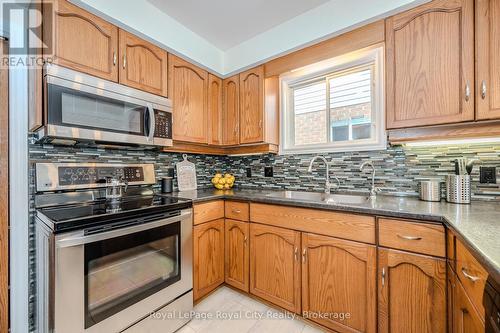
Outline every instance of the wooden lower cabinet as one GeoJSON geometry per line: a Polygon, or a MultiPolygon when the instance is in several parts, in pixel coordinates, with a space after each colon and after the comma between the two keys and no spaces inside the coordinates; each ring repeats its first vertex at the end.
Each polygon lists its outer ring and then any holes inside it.
{"type": "Polygon", "coordinates": [[[378,320],[380,333],[399,332],[404,333],[431,332],[446,332],[446,260],[394,250],[379,249],[378,255],[379,259],[379,283],[378,320]]]}
{"type": "Polygon", "coordinates": [[[300,258],[301,235],[299,231],[252,223],[250,225],[250,293],[277,305],[291,312],[300,313],[301,307],[300,258]]]}
{"type": "Polygon", "coordinates": [[[193,260],[194,271],[193,282],[194,301],[196,301],[216,288],[224,282],[224,218],[197,225],[193,228],[194,251],[193,260]]]}
{"type": "Polygon", "coordinates": [[[376,332],[376,246],[307,233],[302,233],[302,310],[303,316],[319,323],[338,332],[376,332]]]}
{"type": "Polygon", "coordinates": [[[485,325],[470,299],[467,295],[465,290],[458,278],[453,274],[452,280],[454,281],[453,286],[453,320],[452,324],[454,333],[485,333],[485,325]]]}
{"type": "Polygon", "coordinates": [[[249,243],[248,239],[249,233],[249,223],[227,219],[225,221],[225,281],[227,284],[246,292],[249,292],[249,243]]]}

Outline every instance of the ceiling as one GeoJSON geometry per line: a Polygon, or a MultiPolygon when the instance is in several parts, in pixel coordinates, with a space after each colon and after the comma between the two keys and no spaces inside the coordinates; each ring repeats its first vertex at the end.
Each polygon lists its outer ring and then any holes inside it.
{"type": "Polygon", "coordinates": [[[274,27],[294,17],[329,1],[329,0],[224,0],[201,1],[197,0],[147,0],[160,10],[205,39],[218,48],[224,51],[274,27]]]}
{"type": "Polygon", "coordinates": [[[429,1],[431,0],[105,0],[69,0],[72,2],[108,20],[116,25],[156,44],[163,48],[221,76],[226,77],[297,49],[337,35],[363,25],[429,1]]]}

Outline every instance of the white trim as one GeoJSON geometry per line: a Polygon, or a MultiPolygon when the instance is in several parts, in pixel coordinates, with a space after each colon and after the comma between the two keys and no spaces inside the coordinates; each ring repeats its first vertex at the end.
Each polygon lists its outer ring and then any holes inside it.
{"type": "Polygon", "coordinates": [[[358,151],[379,150],[386,149],[387,141],[387,137],[384,124],[385,117],[384,49],[383,45],[375,45],[375,46],[356,51],[297,69],[280,77],[281,99],[280,116],[281,114],[280,135],[281,143],[279,154],[294,154],[324,152],[335,152],[358,151]],[[291,144],[294,139],[294,121],[292,121],[290,112],[291,108],[290,105],[293,101],[290,87],[306,80],[314,80],[314,78],[321,76],[326,76],[330,73],[337,72],[369,64],[373,62],[373,80],[376,84],[373,93],[373,103],[374,111],[372,115],[372,123],[375,128],[375,137],[372,139],[310,145],[302,146],[298,146],[291,144]]]}
{"type": "MultiPolygon", "coordinates": [[[[10,266],[10,333],[24,333],[29,331],[29,232],[29,220],[28,147],[28,72],[25,66],[18,65],[9,69],[9,160],[10,226],[10,252],[9,256],[10,266]]],[[[14,37],[24,32],[26,28],[22,22],[15,22],[14,30],[9,33],[14,37]]]]}

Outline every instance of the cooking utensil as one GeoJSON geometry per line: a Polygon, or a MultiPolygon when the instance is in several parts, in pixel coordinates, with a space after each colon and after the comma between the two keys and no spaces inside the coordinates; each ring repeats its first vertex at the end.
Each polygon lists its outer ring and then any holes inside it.
{"type": "Polygon", "coordinates": [[[469,176],[472,172],[473,167],[475,163],[479,161],[478,159],[473,159],[469,160],[466,164],[466,169],[468,175],[469,173],[469,176]]]}

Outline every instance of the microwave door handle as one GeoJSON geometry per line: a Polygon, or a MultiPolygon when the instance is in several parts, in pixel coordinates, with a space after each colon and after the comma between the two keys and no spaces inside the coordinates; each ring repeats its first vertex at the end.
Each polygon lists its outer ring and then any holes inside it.
{"type": "Polygon", "coordinates": [[[152,142],[154,138],[154,135],[156,124],[155,114],[153,106],[151,103],[147,103],[147,108],[149,116],[149,131],[147,140],[150,142],[152,142]]]}
{"type": "Polygon", "coordinates": [[[127,227],[88,235],[75,235],[60,239],[56,241],[56,247],[59,248],[78,246],[99,241],[131,234],[151,229],[187,219],[191,219],[192,214],[190,210],[183,210],[180,215],[175,216],[168,218],[127,227]]]}

